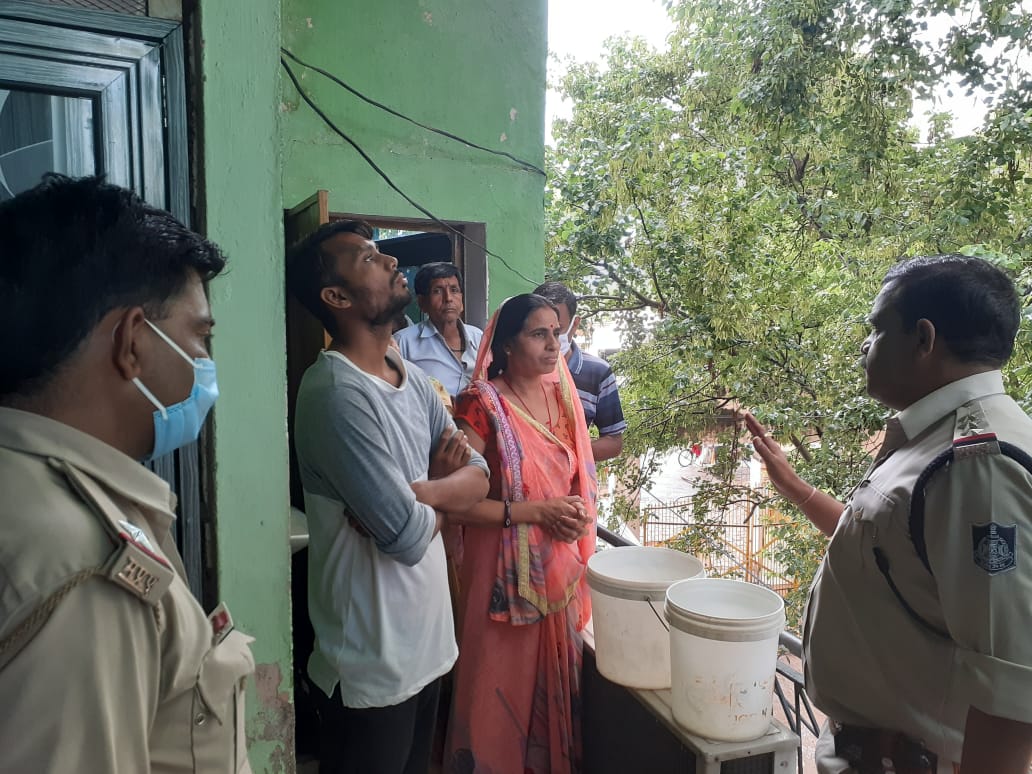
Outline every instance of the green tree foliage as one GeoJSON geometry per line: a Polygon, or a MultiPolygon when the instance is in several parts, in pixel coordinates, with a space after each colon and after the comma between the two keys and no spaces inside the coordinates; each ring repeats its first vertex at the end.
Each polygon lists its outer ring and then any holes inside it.
{"type": "MultiPolygon", "coordinates": [[[[864,321],[886,268],[901,256],[954,251],[978,252],[1016,271],[1024,289],[1032,278],[1032,76],[1029,64],[1032,16],[1009,2],[937,1],[703,0],[666,3],[677,24],[665,51],[655,52],[637,40],[610,40],[607,66],[572,64],[560,85],[574,105],[572,117],[555,123],[548,205],[550,273],[586,295],[585,308],[619,314],[626,348],[615,360],[630,425],[624,451],[632,456],[682,445],[717,429],[726,439],[716,482],[704,485],[696,500],[720,510],[723,503],[758,495],[734,483],[734,471],[751,450],[732,418],[737,407],[751,407],[795,453],[802,476],[842,498],[868,462],[867,444],[887,412],[865,396],[857,349],[866,334],[864,321]],[[949,115],[932,115],[924,138],[912,125],[915,100],[946,89],[977,90],[988,106],[982,129],[968,137],[951,138],[949,115]]],[[[793,517],[781,557],[806,589],[825,542],[784,502],[777,505],[793,517]]],[[[1029,342],[1024,337],[1008,373],[1009,387],[1028,404],[1032,402],[1029,342]]],[[[623,466],[630,480],[649,472],[623,466]]]]}

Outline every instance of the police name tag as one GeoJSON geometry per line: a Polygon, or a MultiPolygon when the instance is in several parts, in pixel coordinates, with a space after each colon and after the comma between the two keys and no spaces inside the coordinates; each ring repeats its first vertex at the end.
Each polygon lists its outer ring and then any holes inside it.
{"type": "Polygon", "coordinates": [[[973,558],[976,565],[992,576],[1016,568],[1016,524],[1006,526],[991,522],[972,525],[973,558]]]}
{"type": "Polygon", "coordinates": [[[220,602],[208,617],[212,627],[213,645],[219,644],[234,630],[235,626],[231,615],[228,608],[224,602],[220,602]]]}
{"type": "Polygon", "coordinates": [[[135,540],[129,531],[123,529],[119,534],[121,546],[110,559],[106,574],[110,579],[147,602],[156,605],[172,583],[175,573],[166,559],[142,543],[135,540]]]}

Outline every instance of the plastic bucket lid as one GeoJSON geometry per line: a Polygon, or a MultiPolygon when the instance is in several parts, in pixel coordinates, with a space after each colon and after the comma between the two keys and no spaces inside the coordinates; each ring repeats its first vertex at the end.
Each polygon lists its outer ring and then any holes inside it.
{"type": "Polygon", "coordinates": [[[663,598],[668,587],[675,582],[705,575],[705,570],[701,562],[695,557],[680,551],[659,547],[628,546],[606,549],[593,555],[588,559],[586,576],[589,587],[595,591],[614,598],[637,601],[653,600],[657,601],[663,598]]]}
{"type": "Polygon", "coordinates": [[[778,635],[785,625],[784,603],[780,596],[765,587],[743,581],[720,578],[684,580],[671,585],[666,592],[665,615],[671,626],[681,631],[711,640],[744,642],[762,640],[778,635]]]}

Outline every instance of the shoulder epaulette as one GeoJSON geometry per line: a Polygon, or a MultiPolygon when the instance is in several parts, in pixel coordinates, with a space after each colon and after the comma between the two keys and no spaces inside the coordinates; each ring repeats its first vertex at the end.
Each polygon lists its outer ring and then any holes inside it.
{"type": "Polygon", "coordinates": [[[52,458],[47,462],[65,477],[74,491],[87,503],[113,541],[114,549],[107,559],[98,566],[85,568],[74,574],[40,601],[9,634],[0,641],[0,669],[4,668],[38,633],[60,603],[73,589],[94,577],[104,577],[153,607],[157,621],[158,603],[167,591],[175,576],[175,571],[164,558],[141,543],[122,524],[118,517],[122,513],[98,484],[63,460],[52,458]]]}
{"type": "Polygon", "coordinates": [[[115,544],[115,549],[102,567],[102,574],[110,580],[151,605],[156,605],[171,585],[175,572],[167,560],[138,540],[123,524],[119,517],[123,514],[99,485],[92,479],[64,461],[51,459],[50,464],[63,473],[72,487],[89,505],[115,544]]]}

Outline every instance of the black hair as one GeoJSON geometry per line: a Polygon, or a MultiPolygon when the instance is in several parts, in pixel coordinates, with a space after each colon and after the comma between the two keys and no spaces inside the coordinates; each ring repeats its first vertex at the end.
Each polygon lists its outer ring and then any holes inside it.
{"type": "Polygon", "coordinates": [[[47,173],[40,184],[0,204],[0,341],[0,396],[36,394],[48,382],[107,313],[120,307],[141,306],[149,319],[160,320],[167,315],[167,303],[181,293],[194,271],[205,282],[221,272],[227,260],[219,248],[184,226],[168,212],[149,205],[129,190],[104,182],[102,177],[73,178],[47,173]]]}
{"type": "Polygon", "coordinates": [[[527,319],[534,310],[541,308],[548,308],[555,311],[555,305],[545,297],[535,294],[522,294],[510,298],[504,302],[499,310],[491,344],[492,362],[488,369],[488,378],[492,379],[505,371],[508,364],[506,348],[510,343],[522,330],[527,319]]]}
{"type": "Polygon", "coordinates": [[[1020,303],[1013,282],[1003,270],[982,259],[956,254],[917,257],[898,263],[890,269],[883,280],[883,286],[893,283],[891,303],[901,317],[905,330],[912,330],[919,319],[928,319],[935,327],[936,335],[942,337],[951,353],[959,360],[966,363],[983,363],[999,367],[1011,356],[1020,320],[1020,303]]]}
{"type": "Polygon", "coordinates": [[[393,315],[392,322],[392,334],[403,330],[411,325],[411,321],[403,309],[393,315]]]}
{"type": "Polygon", "coordinates": [[[562,283],[555,281],[549,281],[538,286],[533,292],[538,295],[542,296],[548,300],[555,306],[564,305],[568,309],[571,320],[576,315],[578,300],[577,296],[566,286],[562,283]]]}
{"type": "Polygon", "coordinates": [[[446,262],[434,262],[423,265],[414,278],[414,291],[417,296],[425,296],[429,294],[432,282],[439,279],[445,279],[453,277],[457,278],[460,288],[464,293],[462,274],[454,264],[446,262]]]}
{"type": "Polygon", "coordinates": [[[347,287],[347,281],[336,272],[334,261],[322,248],[323,243],[336,235],[344,233],[354,233],[366,239],[373,239],[373,229],[366,221],[345,219],[330,222],[321,226],[292,249],[287,258],[286,267],[287,287],[305,308],[319,320],[332,337],[337,335],[335,319],[321,299],[321,291],[332,284],[347,287]]]}

